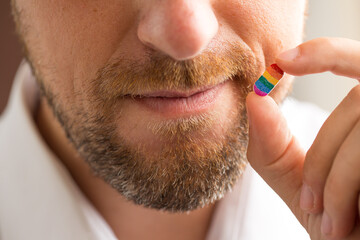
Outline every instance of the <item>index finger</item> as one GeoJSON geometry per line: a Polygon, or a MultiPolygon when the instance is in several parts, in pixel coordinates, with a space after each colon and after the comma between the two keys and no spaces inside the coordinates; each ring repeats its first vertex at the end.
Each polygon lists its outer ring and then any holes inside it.
{"type": "Polygon", "coordinates": [[[318,38],[306,42],[293,49],[292,49],[281,54],[276,58],[276,63],[286,72],[292,75],[298,76],[329,71],[337,75],[360,79],[360,42],[353,40],[342,38],[318,38]]]}

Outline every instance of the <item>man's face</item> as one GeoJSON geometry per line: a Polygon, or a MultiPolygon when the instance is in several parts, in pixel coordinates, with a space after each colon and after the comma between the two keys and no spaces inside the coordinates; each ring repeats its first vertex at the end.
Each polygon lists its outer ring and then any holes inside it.
{"type": "MultiPolygon", "coordinates": [[[[13,0],[14,16],[31,65],[46,98],[73,145],[96,174],[134,203],[154,208],[175,211],[192,210],[221,198],[238,179],[246,163],[247,123],[244,101],[254,82],[281,51],[293,47],[302,40],[305,0],[136,0],[113,0],[103,1],[63,0],[59,1],[37,0],[13,0]]],[[[291,81],[288,77],[272,95],[277,101],[281,101],[287,93],[291,81]]]]}

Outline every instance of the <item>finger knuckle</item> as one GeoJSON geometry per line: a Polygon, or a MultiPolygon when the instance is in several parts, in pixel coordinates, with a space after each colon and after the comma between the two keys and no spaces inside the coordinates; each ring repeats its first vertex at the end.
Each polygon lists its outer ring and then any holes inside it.
{"type": "Polygon", "coordinates": [[[339,179],[332,175],[330,175],[327,180],[325,185],[324,192],[324,202],[325,208],[329,208],[333,209],[334,206],[338,206],[342,203],[341,192],[343,186],[341,184],[339,180],[339,179]]]}
{"type": "Polygon", "coordinates": [[[325,49],[335,49],[338,41],[338,39],[334,38],[324,37],[320,37],[322,38],[318,38],[314,40],[314,43],[318,46],[325,49]]]}
{"type": "Polygon", "coordinates": [[[352,102],[353,106],[355,106],[358,111],[360,111],[360,84],[358,85],[351,89],[351,90],[348,95],[348,100],[352,102]]]}
{"type": "MultiPolygon", "coordinates": [[[[309,54],[314,55],[314,53],[320,54],[324,56],[325,55],[330,58],[335,55],[337,55],[339,44],[339,39],[335,38],[323,37],[319,37],[321,38],[317,38],[310,41],[310,46],[308,50],[307,50],[309,54]]],[[[317,70],[322,72],[325,71],[336,72],[338,66],[334,63],[337,63],[334,61],[327,61],[326,63],[321,65],[320,69],[317,70]]]]}
{"type": "Polygon", "coordinates": [[[304,181],[311,186],[316,185],[322,185],[322,187],[324,183],[324,179],[320,178],[319,178],[321,170],[321,167],[319,166],[320,162],[319,160],[324,158],[323,154],[319,151],[317,150],[315,146],[312,146],[306,154],[304,166],[304,181]]]}
{"type": "Polygon", "coordinates": [[[341,167],[338,172],[339,175],[341,172],[341,181],[343,182],[354,183],[359,181],[359,177],[357,173],[360,164],[359,161],[354,161],[352,157],[350,156],[354,154],[348,151],[341,151],[340,149],[337,156],[335,161],[341,162],[341,167]]]}

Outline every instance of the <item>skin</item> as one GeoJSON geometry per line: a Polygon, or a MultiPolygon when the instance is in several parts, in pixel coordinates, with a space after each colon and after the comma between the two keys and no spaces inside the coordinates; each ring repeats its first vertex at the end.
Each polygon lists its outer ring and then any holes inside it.
{"type": "MultiPolygon", "coordinates": [[[[101,1],[76,1],[14,0],[15,18],[20,36],[26,48],[27,56],[40,83],[46,89],[51,89],[63,111],[76,120],[72,107],[91,112],[92,106],[87,88],[92,85],[98,71],[111,61],[122,56],[134,62],[146,63],[148,53],[165,55],[176,61],[192,60],[202,56],[208,51],[215,51],[218,56],[225,52],[229,41],[244,46],[255,60],[252,72],[259,77],[266,67],[275,61],[275,56],[299,44],[302,37],[305,7],[305,0],[284,0],[271,2],[264,0],[251,1],[183,0],[168,1],[148,0],[110,0],[105,4],[101,1]]],[[[358,111],[353,111],[359,104],[359,87],[356,87],[326,122],[313,146],[307,154],[299,147],[288,130],[275,103],[268,97],[260,98],[250,93],[246,105],[251,121],[248,160],[260,174],[288,204],[313,239],[321,239],[321,221],[324,209],[333,221],[333,230],[330,236],[335,239],[349,235],[354,225],[354,219],[358,212],[357,198],[359,175],[356,167],[347,169],[345,165],[359,166],[358,149],[355,144],[359,139],[358,111]],[[309,186],[314,194],[315,204],[310,204],[304,197],[300,198],[303,181],[309,186]],[[267,121],[269,132],[255,131],[263,125],[267,121]],[[333,135],[334,143],[325,144],[328,134],[333,135]],[[264,147],[262,151],[252,150],[259,144],[264,147]],[[346,191],[339,196],[338,191],[346,191]]],[[[77,184],[106,220],[119,239],[176,239],[204,239],[216,204],[213,202],[207,206],[188,213],[169,213],[143,207],[128,201],[106,183],[92,174],[91,169],[78,154],[78,150],[67,139],[62,126],[52,113],[53,109],[43,96],[36,118],[38,126],[49,145],[68,169],[77,184]]],[[[300,45],[301,53],[294,61],[279,57],[276,61],[282,69],[291,74],[300,75],[326,71],[332,71],[337,74],[359,78],[359,43],[342,39],[322,39],[300,45]]],[[[120,103],[123,116],[118,118],[116,136],[121,136],[132,147],[139,143],[143,146],[142,152],[148,156],[157,156],[167,139],[147,131],[147,123],[157,123],[178,117],[176,113],[160,116],[151,114],[124,101],[120,103]]],[[[236,85],[226,88],[226,93],[214,110],[216,122],[225,127],[210,126],[214,140],[223,138],[226,131],[233,123],[234,117],[231,113],[240,105],[245,106],[245,100],[236,103],[236,85]]],[[[288,76],[271,96],[278,102],[284,98],[292,81],[288,76]]],[[[204,136],[194,134],[199,144],[205,141],[204,136]]],[[[359,227],[355,229],[349,239],[356,239],[359,227]]],[[[257,77],[250,77],[248,81],[253,84],[257,77]]]]}

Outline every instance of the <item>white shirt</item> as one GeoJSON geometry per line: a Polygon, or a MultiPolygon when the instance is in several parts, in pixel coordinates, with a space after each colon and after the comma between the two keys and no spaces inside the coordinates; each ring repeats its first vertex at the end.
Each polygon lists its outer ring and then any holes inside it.
{"type": "MultiPolygon", "coordinates": [[[[48,147],[41,136],[35,124],[33,118],[38,102],[39,94],[28,64],[23,61],[16,76],[9,103],[6,110],[0,119],[0,240],[113,240],[117,239],[108,224],[86,198],[71,177],[67,170],[48,147]]],[[[257,174],[249,165],[243,175],[232,191],[226,194],[224,198],[218,201],[206,240],[261,240],[265,239],[288,240],[300,240],[309,239],[308,235],[285,204],[257,174]]],[[[312,105],[300,103],[294,100],[289,99],[283,104],[282,109],[289,126],[304,148],[309,148],[326,117],[325,113],[312,105]]]]}

